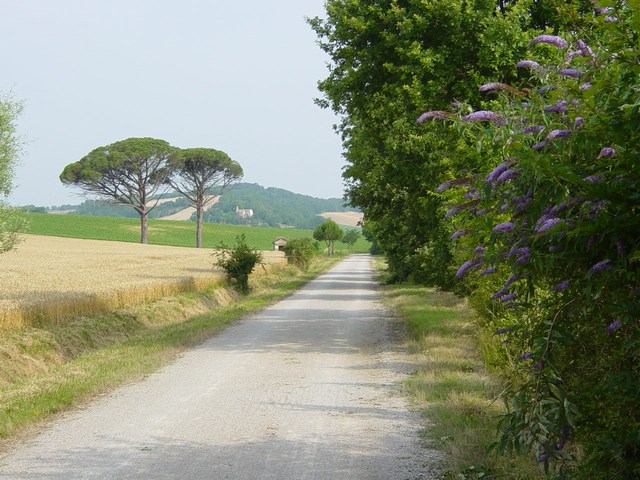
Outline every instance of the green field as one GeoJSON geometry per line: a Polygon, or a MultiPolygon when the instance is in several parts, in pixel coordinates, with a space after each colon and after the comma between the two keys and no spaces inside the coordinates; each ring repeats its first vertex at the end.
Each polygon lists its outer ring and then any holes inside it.
{"type": "MultiPolygon", "coordinates": [[[[57,215],[38,213],[27,213],[29,221],[28,233],[33,234],[90,239],[132,242],[137,243],[140,239],[140,223],[138,219],[118,217],[85,216],[73,215],[57,215]]],[[[251,227],[221,224],[203,223],[203,247],[208,248],[215,248],[222,242],[231,246],[238,235],[244,234],[249,247],[261,250],[271,250],[273,241],[280,236],[289,239],[305,237],[312,237],[313,230],[292,229],[292,228],[283,229],[264,227],[251,227]]],[[[190,247],[195,246],[195,234],[196,224],[192,222],[149,219],[149,244],[190,247]]],[[[355,253],[367,252],[370,244],[361,237],[351,251],[355,253]]],[[[349,251],[345,244],[336,243],[336,253],[345,253],[349,251]]]]}

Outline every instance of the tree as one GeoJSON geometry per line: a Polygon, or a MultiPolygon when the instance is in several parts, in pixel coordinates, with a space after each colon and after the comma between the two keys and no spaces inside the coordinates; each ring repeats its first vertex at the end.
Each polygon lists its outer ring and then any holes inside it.
{"type": "Polygon", "coordinates": [[[313,234],[313,238],[317,240],[326,242],[328,255],[333,255],[334,251],[334,244],[336,240],[340,240],[343,236],[343,232],[336,222],[328,220],[317,226],[313,234]]]}
{"type": "Polygon", "coordinates": [[[152,138],[130,138],[105,146],[96,148],[79,161],[66,166],[59,178],[63,184],[80,188],[90,194],[97,195],[101,200],[131,207],[138,213],[141,223],[141,243],[146,244],[148,240],[148,215],[159,202],[151,198],[166,191],[167,186],[166,182],[172,171],[177,149],[169,145],[166,141],[152,138]]]}
{"type": "Polygon", "coordinates": [[[341,240],[341,242],[346,244],[350,246],[348,247],[353,247],[358,240],[361,235],[356,229],[351,229],[347,231],[345,231],[343,236],[341,240]]]}
{"type": "Polygon", "coordinates": [[[257,264],[262,264],[262,252],[250,249],[247,245],[245,235],[242,234],[236,237],[236,243],[235,247],[230,247],[223,243],[220,243],[218,252],[213,254],[216,259],[216,265],[224,269],[228,276],[236,286],[239,292],[245,294],[250,291],[249,280],[249,276],[257,264]]]}
{"type": "Polygon", "coordinates": [[[219,187],[218,195],[222,194],[223,190],[231,184],[238,181],[243,175],[243,171],[240,165],[234,161],[224,152],[209,148],[192,148],[181,150],[175,157],[173,174],[167,178],[167,183],[173,188],[188,199],[191,204],[196,210],[197,225],[196,238],[196,247],[200,248],[202,244],[202,226],[204,209],[216,198],[210,194],[212,188],[219,187]]]}
{"type": "Polygon", "coordinates": [[[310,237],[304,237],[302,238],[290,239],[284,247],[284,251],[287,258],[288,263],[296,266],[306,272],[312,259],[318,253],[318,243],[313,241],[310,237]]]}
{"type": "Polygon", "coordinates": [[[384,250],[392,275],[399,280],[420,274],[430,283],[440,286],[447,284],[454,275],[445,267],[451,256],[448,226],[442,219],[444,206],[435,188],[455,172],[487,161],[449,125],[428,125],[429,132],[416,129],[415,120],[425,109],[446,110],[453,101],[467,100],[478,105],[485,101],[477,86],[488,81],[512,81],[522,74],[514,66],[524,53],[530,35],[527,30],[538,22],[530,12],[545,2],[484,0],[472,2],[460,0],[424,0],[355,2],[343,0],[326,1],[326,19],[315,18],[308,21],[319,37],[320,45],[331,59],[329,76],[318,84],[324,98],[317,101],[321,107],[330,108],[343,118],[338,130],[343,139],[347,164],[343,172],[350,204],[360,208],[371,223],[370,231],[379,247],[384,250]],[[442,265],[436,273],[433,264],[442,265]]]}
{"type": "MultiPolygon", "coordinates": [[[[20,143],[15,131],[15,122],[22,109],[22,103],[14,101],[10,96],[2,96],[0,100],[0,197],[7,197],[11,191],[13,186],[14,169],[16,165],[20,148],[20,143]]],[[[25,222],[23,215],[17,210],[8,206],[4,201],[0,200],[0,253],[8,251],[15,247],[19,240],[19,233],[24,230],[25,222]]]]}

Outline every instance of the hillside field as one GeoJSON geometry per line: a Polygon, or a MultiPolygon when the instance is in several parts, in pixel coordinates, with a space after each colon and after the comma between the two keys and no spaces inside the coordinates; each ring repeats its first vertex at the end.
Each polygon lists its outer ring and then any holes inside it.
{"type": "MultiPolygon", "coordinates": [[[[139,243],[140,235],[140,224],[138,219],[129,218],[71,215],[54,215],[31,212],[28,216],[29,221],[28,234],[100,240],[107,240],[139,243]]],[[[312,237],[313,231],[309,230],[289,228],[251,227],[235,225],[203,223],[203,248],[215,248],[222,242],[228,245],[234,244],[236,237],[241,234],[245,235],[247,244],[252,248],[260,250],[273,250],[273,240],[279,237],[289,238],[312,237]]],[[[195,223],[191,222],[149,219],[149,244],[188,247],[195,247],[195,223]]],[[[367,252],[370,244],[361,237],[351,251],[355,253],[367,252]]],[[[336,243],[336,252],[349,251],[344,244],[336,243]]]]}

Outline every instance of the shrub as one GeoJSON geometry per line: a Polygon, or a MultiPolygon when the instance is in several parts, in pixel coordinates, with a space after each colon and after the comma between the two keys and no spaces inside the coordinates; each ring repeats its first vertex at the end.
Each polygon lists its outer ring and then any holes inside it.
{"type": "Polygon", "coordinates": [[[308,269],[311,260],[318,252],[318,243],[313,241],[310,237],[303,238],[300,238],[289,240],[284,248],[288,263],[294,265],[304,271],[308,269]]]}
{"type": "Polygon", "coordinates": [[[469,172],[440,186],[438,191],[455,202],[447,213],[460,228],[451,236],[468,254],[456,274],[477,283],[474,301],[485,313],[485,325],[493,327],[508,361],[510,386],[505,395],[510,413],[502,419],[503,435],[497,445],[502,451],[530,449],[545,467],[554,469],[563,478],[637,478],[640,473],[640,441],[638,412],[640,359],[639,300],[640,286],[640,217],[638,211],[640,184],[640,108],[638,28],[640,13],[621,2],[617,7],[597,8],[593,28],[570,42],[558,36],[541,35],[530,42],[538,58],[520,61],[517,66],[531,71],[531,83],[521,90],[501,83],[484,84],[479,90],[498,94],[492,111],[446,113],[431,111],[419,119],[456,118],[460,131],[495,158],[492,166],[485,171],[469,172]]]}
{"type": "Polygon", "coordinates": [[[239,292],[244,293],[248,293],[250,289],[248,282],[249,276],[256,265],[262,263],[262,255],[259,251],[250,249],[247,245],[245,239],[245,235],[242,234],[236,237],[236,243],[235,247],[230,247],[221,242],[216,253],[216,265],[224,269],[228,276],[235,285],[239,292]]]}

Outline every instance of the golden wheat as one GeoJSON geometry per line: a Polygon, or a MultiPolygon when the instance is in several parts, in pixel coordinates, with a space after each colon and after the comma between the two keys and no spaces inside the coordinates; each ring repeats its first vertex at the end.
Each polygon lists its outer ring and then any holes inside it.
{"type": "MultiPolygon", "coordinates": [[[[16,327],[45,323],[57,323],[67,318],[130,305],[146,300],[186,291],[200,290],[220,281],[224,276],[223,272],[214,268],[213,250],[138,244],[132,243],[27,235],[17,250],[0,255],[0,328],[16,327]]],[[[262,258],[267,267],[284,262],[283,253],[265,251],[262,258]]]]}

